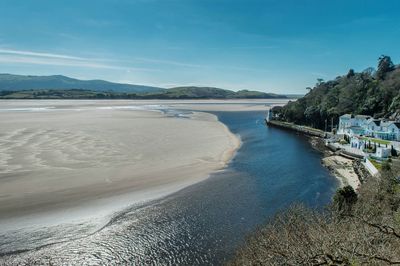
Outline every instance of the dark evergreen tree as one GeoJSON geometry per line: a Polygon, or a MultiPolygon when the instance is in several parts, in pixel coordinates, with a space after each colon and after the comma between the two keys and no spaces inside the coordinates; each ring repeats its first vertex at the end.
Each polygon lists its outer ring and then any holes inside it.
{"type": "Polygon", "coordinates": [[[390,56],[383,55],[377,60],[379,60],[378,64],[377,77],[378,79],[383,80],[387,72],[393,71],[395,68],[395,67],[390,57],[390,56]]]}
{"type": "Polygon", "coordinates": [[[355,73],[353,69],[350,69],[347,75],[346,76],[347,78],[351,78],[351,77],[355,76],[355,73]]]}

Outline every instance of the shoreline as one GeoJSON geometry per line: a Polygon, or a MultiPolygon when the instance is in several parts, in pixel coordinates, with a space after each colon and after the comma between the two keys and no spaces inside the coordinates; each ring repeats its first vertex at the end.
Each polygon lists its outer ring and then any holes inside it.
{"type": "MultiPolygon", "coordinates": [[[[78,201],[74,201],[51,208],[45,206],[37,211],[11,217],[0,219],[0,236],[6,242],[0,242],[1,257],[18,253],[22,250],[30,250],[51,244],[87,237],[101,230],[116,217],[125,211],[149,206],[162,200],[186,188],[197,184],[209,178],[214,173],[224,170],[236,154],[242,143],[240,137],[232,133],[226,125],[220,121],[216,115],[210,113],[194,111],[189,118],[183,118],[169,117],[163,114],[164,119],[168,120],[175,119],[181,121],[197,123],[203,121],[208,127],[213,125],[217,128],[219,133],[212,138],[224,138],[225,148],[215,156],[216,161],[212,162],[206,157],[197,159],[193,163],[175,170],[163,170],[158,174],[167,179],[155,186],[151,180],[147,189],[127,189],[117,190],[103,196],[86,200],[82,196],[78,201]],[[24,245],[24,238],[34,239],[40,236],[41,240],[34,244],[24,245]]],[[[201,143],[208,151],[212,142],[208,144],[201,143]]],[[[84,195],[84,191],[75,193],[84,195]]],[[[161,114],[159,111],[152,114],[161,114]]],[[[153,173],[147,176],[152,177],[153,173]]]]}
{"type": "Polygon", "coordinates": [[[356,191],[358,190],[361,185],[361,178],[357,172],[355,168],[355,160],[353,159],[347,158],[339,154],[337,154],[329,150],[325,145],[323,138],[314,136],[308,136],[311,144],[315,149],[322,153],[321,162],[323,166],[329,170],[334,177],[338,180],[339,184],[339,188],[349,185],[356,191]]]}
{"type": "MultiPolygon", "coordinates": [[[[242,144],[240,136],[233,134],[225,124],[220,121],[216,115],[209,113],[195,111],[192,116],[207,116],[222,126],[225,133],[230,140],[232,146],[220,154],[220,164],[216,168],[197,179],[193,179],[178,185],[173,184],[138,192],[130,192],[101,199],[85,202],[81,205],[76,207],[51,210],[31,216],[22,216],[5,221],[0,220],[2,227],[0,231],[0,237],[10,238],[14,238],[14,234],[19,235],[15,238],[20,238],[22,233],[24,238],[36,238],[38,234],[42,237],[50,230],[63,235],[48,235],[49,239],[32,247],[20,247],[9,250],[7,246],[4,246],[5,250],[0,253],[0,262],[2,256],[12,256],[16,254],[28,252],[35,249],[40,249],[45,246],[72,241],[88,237],[102,230],[120,215],[136,209],[147,208],[164,200],[167,199],[180,191],[209,179],[211,175],[224,170],[231,161],[236,155],[242,144]],[[102,211],[103,215],[88,219],[84,218],[86,210],[97,211],[102,211]],[[32,221],[27,225],[15,229],[16,225],[21,224],[27,219],[40,221],[40,225],[36,225],[32,226],[32,221]],[[73,216],[77,216],[79,218],[66,223],[65,220],[61,222],[66,213],[73,216]],[[129,204],[122,204],[129,200],[129,204]]],[[[0,249],[5,244],[0,242],[0,249]]],[[[191,168],[187,173],[190,174],[191,168]]]]}
{"type": "MultiPolygon", "coordinates": [[[[113,179],[112,183],[105,181],[116,188],[91,197],[91,192],[100,189],[99,185],[91,186],[89,191],[84,188],[72,191],[74,196],[60,202],[63,198],[35,207],[13,208],[25,203],[35,203],[35,199],[18,201],[13,205],[4,204],[4,187],[0,192],[0,210],[6,208],[12,211],[0,211],[5,215],[0,215],[0,237],[4,239],[0,243],[1,255],[14,254],[24,250],[31,250],[50,244],[67,241],[89,236],[101,230],[116,217],[127,210],[145,207],[158,202],[186,188],[197,184],[209,178],[213,174],[224,170],[234,157],[242,144],[240,137],[231,132],[227,126],[219,120],[217,115],[203,111],[192,110],[189,115],[184,111],[183,115],[172,116],[163,109],[138,110],[130,108],[126,109],[119,105],[116,109],[102,106],[96,113],[113,112],[113,117],[118,114],[128,115],[134,113],[140,118],[149,119],[154,124],[162,123],[165,127],[160,131],[164,135],[168,134],[168,127],[178,130],[184,126],[183,131],[188,133],[177,132],[173,133],[174,138],[179,142],[181,147],[171,144],[178,149],[186,162],[187,156],[191,157],[192,162],[175,168],[171,165],[160,163],[169,166],[156,171],[152,170],[146,166],[136,174],[144,173],[139,183],[123,181],[120,186],[115,187],[113,179]],[[37,239],[40,235],[40,242],[25,244],[24,239],[37,239]],[[193,153],[201,155],[193,158],[193,153]],[[188,125],[195,128],[189,131],[188,125]]],[[[49,111],[45,110],[31,113],[32,116],[48,115],[59,116],[54,112],[71,112],[73,108],[68,110],[55,108],[49,111]]],[[[168,158],[161,161],[171,161],[175,156],[173,152],[168,158]]],[[[23,116],[27,115],[26,111],[20,112],[15,116],[23,116]]],[[[85,113],[87,109],[71,113],[85,113]]],[[[166,110],[177,110],[167,106],[166,110]]],[[[174,161],[178,162],[182,160],[177,157],[174,161]]],[[[5,170],[0,166],[0,178],[2,175],[1,170],[5,170]]],[[[4,112],[0,112],[0,116],[5,116],[4,112]]],[[[158,149],[165,149],[158,145],[158,149]]]]}
{"type": "MultiPolygon", "coordinates": [[[[102,193],[93,197],[89,197],[86,185],[81,192],[75,189],[76,200],[68,200],[64,202],[49,202],[48,206],[42,204],[32,208],[28,206],[18,210],[13,206],[21,206],[20,204],[25,202],[30,204],[36,200],[27,201],[25,196],[15,203],[18,205],[12,205],[12,201],[4,201],[5,187],[2,193],[2,209],[6,208],[9,211],[2,211],[6,215],[0,219],[2,226],[2,231],[8,231],[14,228],[40,226],[72,222],[79,222],[80,215],[91,217],[81,210],[94,207],[97,216],[110,216],[115,212],[134,205],[165,197],[189,186],[209,178],[210,174],[222,170],[231,160],[241,145],[241,139],[232,133],[225,124],[219,121],[217,116],[210,113],[194,111],[190,118],[174,118],[163,115],[160,121],[169,124],[173,121],[184,126],[186,131],[188,125],[195,125],[196,131],[204,127],[209,128],[207,134],[201,134],[193,132],[185,134],[196,140],[196,133],[200,138],[211,140],[207,145],[201,141],[197,144],[191,144],[183,139],[178,140],[182,145],[182,157],[188,155],[186,147],[193,152],[194,145],[200,157],[194,157],[189,161],[177,164],[177,168],[172,168],[168,163],[158,171],[154,169],[155,162],[150,172],[143,168],[136,168],[140,171],[136,175],[142,175],[140,183],[131,182],[123,177],[121,187],[117,183],[116,190],[109,190],[101,184],[95,186],[91,185],[91,190],[98,188],[102,193]],[[215,159],[210,158],[213,149],[215,153],[215,159]],[[215,133],[208,136],[212,127],[215,133]],[[204,153],[198,149],[204,145],[204,153]],[[43,215],[49,218],[43,220],[43,215]],[[163,177],[154,179],[154,176],[163,177]],[[118,210],[114,209],[119,205],[118,210]]],[[[150,116],[149,119],[158,119],[153,116],[161,116],[160,112],[153,112],[149,115],[147,111],[134,111],[141,116],[150,116]]],[[[163,162],[170,159],[161,158],[163,162]]],[[[177,157],[175,161],[181,161],[177,157]]],[[[162,148],[158,145],[157,149],[162,148]]]]}
{"type": "MultiPolygon", "coordinates": [[[[104,256],[109,254],[111,259],[126,259],[133,255],[143,259],[143,251],[150,247],[157,253],[161,244],[175,258],[188,258],[187,263],[202,254],[199,246],[207,247],[207,243],[215,243],[206,254],[219,254],[217,261],[223,260],[225,254],[218,251],[221,236],[225,236],[225,228],[231,228],[230,221],[234,221],[239,230],[229,230],[229,239],[236,239],[236,235],[244,236],[258,224],[263,222],[266,216],[286,205],[289,200],[297,201],[301,197],[318,205],[330,201],[331,187],[337,185],[319,162],[319,155],[312,151],[304,141],[284,133],[266,129],[262,123],[258,123],[263,113],[256,112],[247,114],[225,113],[215,114],[234,132],[243,136],[243,149],[239,151],[227,170],[220,171],[206,180],[165,198],[126,210],[118,214],[102,229],[92,235],[74,240],[15,255],[4,256],[4,260],[17,263],[27,261],[41,261],[50,257],[55,264],[65,261],[76,262],[90,260],[98,263],[102,261],[96,254],[104,256]],[[298,151],[311,160],[310,169],[303,168],[301,159],[295,160],[295,164],[285,162],[281,156],[286,154],[295,156],[296,151],[292,149],[281,150],[276,154],[266,151],[282,142],[280,137],[288,140],[290,147],[303,147],[298,151]],[[93,248],[99,248],[96,243],[105,243],[105,247],[115,247],[115,257],[106,250],[98,249],[99,253],[93,254],[93,248]],[[190,248],[196,253],[182,254],[181,248],[190,248]],[[308,190],[308,182],[315,182],[310,191],[305,194],[304,190],[308,190]],[[182,235],[195,236],[182,243],[182,235]],[[135,250],[124,253],[126,246],[134,246],[135,250]],[[265,164],[271,159],[277,160],[269,167],[265,164]],[[247,223],[240,217],[247,217],[254,222],[247,223]],[[279,179],[275,179],[278,173],[282,173],[279,179]],[[157,232],[148,235],[142,232],[157,232]],[[282,171],[289,167],[291,171],[282,171]],[[309,170],[313,171],[313,175],[309,175],[309,170]],[[314,173],[319,182],[313,178],[314,173]],[[271,182],[278,186],[270,186],[271,182]],[[255,133],[254,138],[249,133],[255,133]]],[[[29,246],[20,239],[37,239],[29,235],[17,234],[9,237],[9,241],[21,241],[22,246],[29,246]]],[[[55,230],[69,233],[63,227],[55,230]]]]}
{"type": "Polygon", "coordinates": [[[355,171],[352,160],[339,155],[332,155],[322,159],[322,164],[336,177],[340,184],[340,189],[348,185],[349,185],[357,192],[361,185],[361,183],[358,176],[355,171]]]}
{"type": "Polygon", "coordinates": [[[326,147],[323,141],[324,134],[322,131],[315,129],[299,127],[299,126],[292,124],[287,124],[279,122],[274,121],[270,121],[265,124],[272,126],[280,128],[286,130],[297,132],[308,138],[309,142],[313,148],[321,152],[322,157],[321,160],[321,164],[330,171],[330,172],[336,179],[339,183],[339,188],[349,185],[356,191],[358,190],[361,185],[362,178],[359,174],[359,171],[356,170],[354,166],[355,160],[347,158],[339,154],[335,154],[326,147]]]}

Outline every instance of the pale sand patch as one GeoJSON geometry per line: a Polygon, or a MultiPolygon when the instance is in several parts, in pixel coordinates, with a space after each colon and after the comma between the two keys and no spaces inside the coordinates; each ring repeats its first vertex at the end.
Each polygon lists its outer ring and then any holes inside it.
{"type": "MultiPolygon", "coordinates": [[[[53,111],[39,110],[35,112],[15,111],[4,111],[0,113],[0,219],[8,219],[19,216],[34,214],[83,205],[94,200],[100,200],[121,195],[133,195],[133,197],[121,197],[125,200],[141,201],[159,197],[205,179],[212,172],[223,168],[232,157],[241,142],[215,116],[207,113],[194,113],[190,119],[167,117],[159,112],[144,111],[127,109],[101,109],[92,107],[111,105],[109,101],[94,103],[90,101],[48,102],[39,101],[28,103],[24,101],[13,101],[1,106],[0,110],[32,106],[65,106],[71,104],[70,108],[53,111]]],[[[128,205],[135,202],[124,202],[128,205]]]]}
{"type": "Polygon", "coordinates": [[[336,155],[332,156],[326,157],[322,159],[324,165],[331,169],[340,182],[342,188],[343,186],[350,185],[355,190],[357,190],[361,184],[357,175],[354,171],[354,169],[352,165],[352,160],[341,156],[336,155]]]}
{"type": "Polygon", "coordinates": [[[236,99],[234,100],[0,100],[0,113],[2,109],[26,110],[39,111],[56,108],[61,109],[78,109],[82,110],[89,108],[111,108],[115,107],[126,108],[145,108],[152,109],[166,107],[164,108],[183,109],[202,111],[265,111],[273,106],[281,106],[287,103],[290,99],[236,99]]]}
{"type": "Polygon", "coordinates": [[[181,101],[177,102],[175,101],[171,101],[168,103],[164,103],[172,108],[177,109],[185,109],[201,111],[236,111],[234,112],[243,111],[265,111],[274,106],[281,106],[287,103],[290,99],[240,99],[236,100],[193,100],[181,101]]]}

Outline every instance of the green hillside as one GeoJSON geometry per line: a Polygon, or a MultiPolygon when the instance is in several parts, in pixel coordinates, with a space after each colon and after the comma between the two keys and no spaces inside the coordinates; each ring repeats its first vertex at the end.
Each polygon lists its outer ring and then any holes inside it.
{"type": "Polygon", "coordinates": [[[177,87],[169,89],[161,94],[160,97],[163,98],[168,98],[181,99],[179,98],[188,99],[193,99],[198,98],[202,99],[213,98],[232,98],[235,93],[233,91],[216,88],[210,87],[197,87],[191,86],[189,87],[177,87]]]}
{"type": "Polygon", "coordinates": [[[319,80],[314,88],[308,88],[309,92],[303,97],[296,101],[290,102],[285,107],[277,107],[273,109],[274,113],[282,120],[315,127],[323,129],[325,124],[325,120],[329,121],[333,120],[336,125],[339,116],[347,113],[356,114],[370,115],[378,118],[385,117],[394,119],[399,117],[400,109],[400,68],[395,66],[392,62],[389,56],[381,56],[378,61],[378,66],[376,72],[373,68],[369,68],[360,73],[356,73],[351,69],[346,75],[340,76],[333,80],[327,81],[319,80]]]}
{"type": "Polygon", "coordinates": [[[44,76],[16,75],[10,74],[0,74],[0,91],[12,91],[35,90],[59,90],[78,89],[95,91],[100,92],[136,93],[157,92],[163,91],[165,89],[151,86],[138,85],[115,83],[102,80],[80,80],[60,75],[44,76]]]}
{"type": "Polygon", "coordinates": [[[4,74],[0,74],[0,99],[224,99],[247,98],[263,98],[267,99],[274,98],[288,98],[284,95],[280,95],[255,91],[243,90],[236,92],[229,90],[211,87],[198,87],[192,86],[167,89],[138,85],[120,84],[99,80],[83,81],[63,76],[27,76],[4,74]]]}
{"type": "Polygon", "coordinates": [[[254,91],[243,90],[236,92],[229,90],[211,87],[200,87],[191,86],[187,87],[178,87],[169,89],[161,93],[155,94],[149,94],[145,97],[155,97],[163,99],[224,99],[247,98],[253,98],[251,99],[259,98],[263,98],[267,99],[272,98],[286,98],[286,96],[269,93],[254,91]]]}

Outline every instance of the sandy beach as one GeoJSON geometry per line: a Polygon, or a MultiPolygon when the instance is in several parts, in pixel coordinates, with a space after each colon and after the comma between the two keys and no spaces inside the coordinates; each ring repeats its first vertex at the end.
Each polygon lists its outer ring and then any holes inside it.
{"type": "Polygon", "coordinates": [[[183,117],[173,117],[153,110],[155,102],[139,103],[148,107],[139,107],[131,102],[110,101],[5,101],[0,103],[0,222],[27,215],[40,216],[39,214],[84,205],[91,202],[121,195],[131,195],[125,205],[162,196],[207,178],[210,173],[223,168],[240,145],[240,140],[230,132],[224,124],[220,123],[214,115],[202,112],[195,112],[183,117]]]}
{"type": "Polygon", "coordinates": [[[329,169],[330,169],[340,182],[340,186],[343,187],[349,185],[355,190],[357,190],[361,184],[358,176],[355,172],[353,166],[353,160],[337,155],[332,155],[334,156],[329,156],[322,159],[324,165],[329,169]]]}

